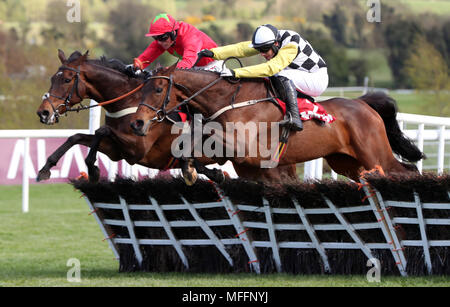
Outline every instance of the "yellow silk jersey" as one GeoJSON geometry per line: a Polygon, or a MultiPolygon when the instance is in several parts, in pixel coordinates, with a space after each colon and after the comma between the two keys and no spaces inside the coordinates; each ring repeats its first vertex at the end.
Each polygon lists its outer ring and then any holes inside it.
{"type": "MultiPolygon", "coordinates": [[[[235,76],[239,78],[266,77],[272,76],[287,68],[292,69],[297,69],[309,72],[314,72],[321,68],[327,66],[323,60],[311,46],[309,42],[305,40],[296,32],[287,30],[279,30],[281,47],[275,57],[265,63],[241,68],[234,69],[235,76]]],[[[257,50],[249,46],[252,43],[249,41],[211,49],[214,54],[214,59],[219,60],[223,60],[232,56],[240,58],[247,57],[259,54],[257,50]]]]}

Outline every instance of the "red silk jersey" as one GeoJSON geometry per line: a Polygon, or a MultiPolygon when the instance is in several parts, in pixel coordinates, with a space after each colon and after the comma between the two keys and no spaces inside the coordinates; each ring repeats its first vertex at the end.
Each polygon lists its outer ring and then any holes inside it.
{"type": "MultiPolygon", "coordinates": [[[[137,59],[142,63],[144,68],[151,64],[154,61],[163,53],[166,51],[182,60],[177,64],[177,68],[183,68],[185,69],[192,68],[197,60],[197,53],[204,49],[209,49],[217,47],[217,44],[207,35],[193,26],[183,22],[179,22],[180,27],[174,44],[166,50],[160,46],[156,40],[152,42],[142,54],[137,59]]],[[[203,57],[196,66],[204,66],[213,61],[214,59],[203,57]]]]}

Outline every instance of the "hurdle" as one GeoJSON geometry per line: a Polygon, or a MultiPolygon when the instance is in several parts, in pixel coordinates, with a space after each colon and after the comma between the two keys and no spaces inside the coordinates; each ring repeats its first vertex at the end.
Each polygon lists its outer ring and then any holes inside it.
{"type": "Polygon", "coordinates": [[[188,188],[180,178],[167,181],[152,179],[135,182],[127,179],[91,184],[85,181],[74,182],[75,187],[84,193],[84,197],[104,236],[120,263],[119,271],[239,272],[269,273],[284,272],[299,274],[365,274],[369,269],[368,265],[378,260],[383,274],[407,276],[411,275],[450,274],[450,177],[429,175],[405,179],[389,179],[375,176],[364,181],[359,186],[355,183],[330,181],[272,186],[235,179],[220,185],[207,181],[201,181],[188,188]]]}

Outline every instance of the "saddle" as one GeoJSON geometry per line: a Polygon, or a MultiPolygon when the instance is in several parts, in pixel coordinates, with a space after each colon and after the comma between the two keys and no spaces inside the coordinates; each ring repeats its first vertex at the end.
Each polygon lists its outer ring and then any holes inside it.
{"type": "MultiPolygon", "coordinates": [[[[297,103],[299,110],[300,117],[302,121],[313,119],[318,123],[322,125],[326,123],[331,123],[335,120],[335,116],[329,115],[323,107],[319,103],[315,102],[314,98],[302,92],[297,89],[297,103]]],[[[282,111],[282,115],[286,115],[286,103],[277,97],[283,97],[285,93],[279,93],[276,89],[270,77],[266,79],[266,86],[268,90],[268,94],[269,98],[272,95],[276,98],[271,101],[282,111]]]]}
{"type": "MultiPolygon", "coordinates": [[[[269,91],[271,91],[275,97],[283,97],[284,95],[284,93],[280,93],[276,88],[273,83],[273,79],[272,78],[271,78],[264,79],[269,83],[266,83],[269,88],[269,91]]],[[[297,89],[297,98],[302,99],[306,99],[310,101],[311,102],[315,102],[315,99],[312,97],[302,92],[297,89]]]]}

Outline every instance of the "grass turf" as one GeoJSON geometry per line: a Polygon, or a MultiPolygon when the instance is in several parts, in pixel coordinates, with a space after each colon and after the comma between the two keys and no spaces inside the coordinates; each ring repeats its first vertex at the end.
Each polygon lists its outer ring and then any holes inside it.
{"type": "Polygon", "coordinates": [[[67,184],[41,185],[31,185],[30,194],[30,212],[26,214],[21,213],[21,188],[17,186],[0,186],[0,286],[115,286],[192,287],[202,286],[221,287],[271,287],[360,286],[450,286],[450,277],[420,277],[406,278],[387,276],[381,276],[381,283],[369,283],[365,276],[307,276],[283,274],[276,274],[257,276],[253,274],[219,274],[159,273],[118,273],[118,264],[103,237],[94,217],[89,215],[87,204],[80,197],[80,193],[67,184]],[[66,262],[73,257],[79,259],[81,266],[81,283],[71,283],[67,281],[67,273],[70,268],[66,262]]]}

